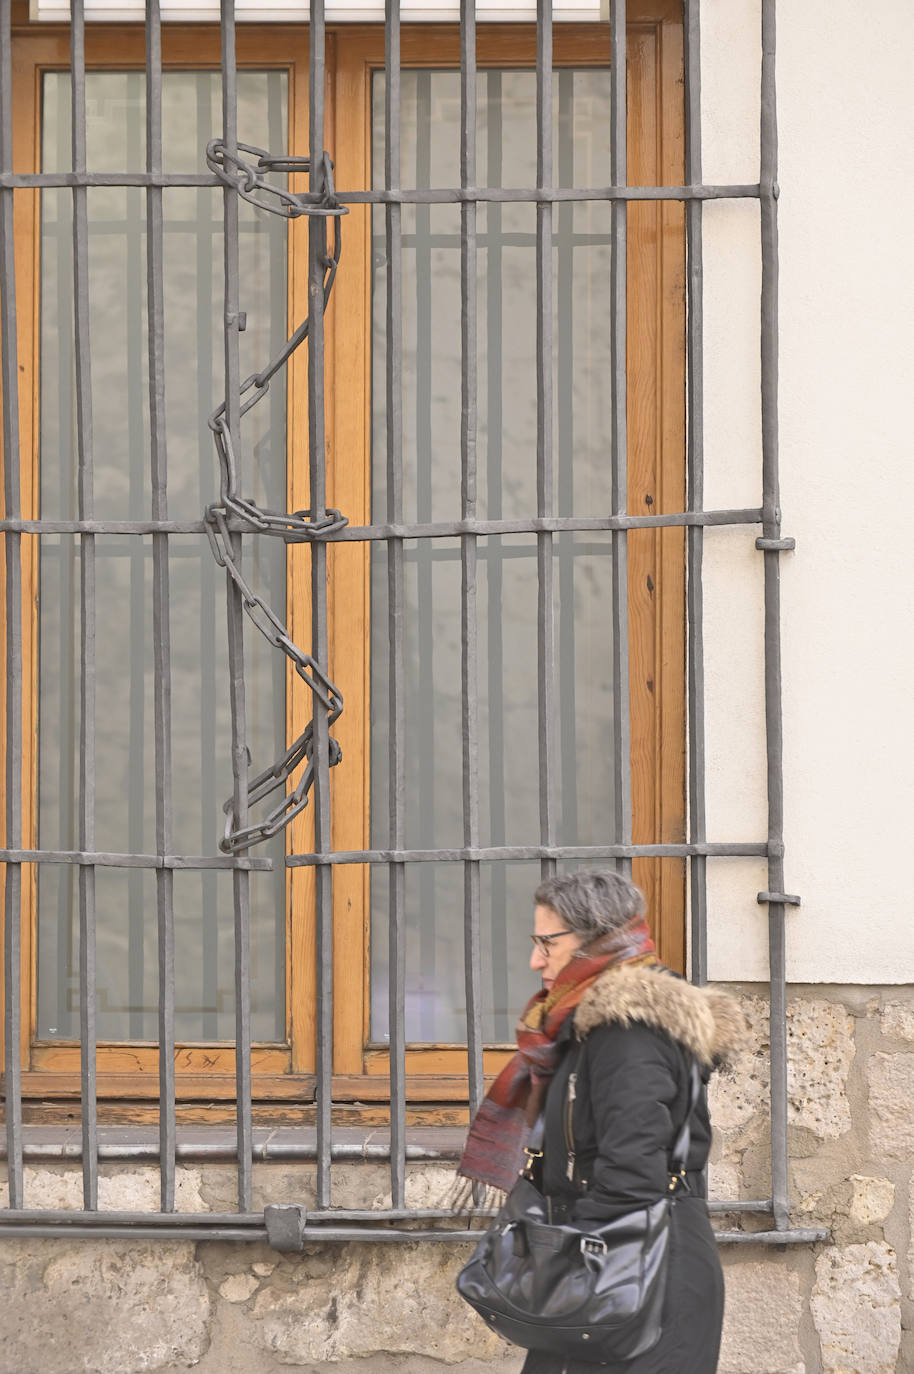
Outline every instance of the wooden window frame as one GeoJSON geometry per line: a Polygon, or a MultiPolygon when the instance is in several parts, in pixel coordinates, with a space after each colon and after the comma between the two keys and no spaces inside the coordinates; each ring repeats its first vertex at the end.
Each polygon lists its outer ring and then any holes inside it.
{"type": "MultiPolygon", "coordinates": [[[[629,206],[628,313],[629,509],[636,514],[684,509],[685,259],[683,206],[672,202],[635,202],[629,206]]],[[[629,539],[633,834],[636,843],[682,841],[685,830],[685,565],[682,528],[631,531],[629,539]]],[[[327,499],[357,525],[370,523],[371,206],[353,205],[344,225],[345,251],[327,320],[327,499]]],[[[336,728],[346,762],[333,775],[332,845],[339,850],[369,848],[369,546],[349,543],[329,546],[330,673],[346,694],[346,709],[336,728]]],[[[628,33],[629,175],[632,184],[682,184],[684,148],[681,0],[630,0],[628,33]]],[[[389,1096],[388,1052],[369,1043],[369,871],[365,865],[337,866],[334,873],[334,1101],[381,1103],[389,1096]]],[[[313,869],[295,868],[287,873],[287,1044],[254,1046],[253,1097],[289,1110],[314,1098],[315,1004],[313,869]]],[[[381,27],[340,26],[327,34],[326,135],[341,191],[371,186],[371,78],[385,64],[381,27]]],[[[39,193],[19,190],[16,199],[16,253],[19,315],[23,518],[38,518],[39,193]]],[[[71,1099],[79,1095],[79,1047],[36,1041],[36,866],[23,866],[22,1063],[24,1097],[71,1099]]],[[[15,166],[22,171],[38,170],[40,154],[40,85],[43,72],[69,67],[68,30],[20,23],[14,34],[15,166]]],[[[288,71],[290,143],[307,148],[308,32],[304,25],[239,27],[238,66],[288,71]]],[[[24,705],[24,847],[37,842],[37,537],[23,537],[24,664],[27,683],[24,705]]],[[[634,875],[647,894],[663,959],[682,970],[685,956],[685,866],[682,860],[641,859],[634,875]]],[[[457,1046],[425,1045],[407,1049],[407,1095],[412,1104],[466,1102],[466,1051],[457,1046]]],[[[98,1099],[150,1101],[158,1094],[158,1048],[153,1044],[98,1045],[98,1099]]],[[[176,1052],[177,1095],[182,1103],[229,1103],[235,1096],[233,1048],[182,1044],[176,1052]]],[[[299,352],[290,363],[288,398],[289,509],[307,508],[306,358],[299,352]]],[[[403,67],[458,67],[460,33],[455,25],[406,26],[401,33],[403,67]]],[[[142,26],[89,26],[86,63],[90,69],[143,68],[142,26]]],[[[531,67],[536,33],[530,25],[485,25],[478,28],[478,67],[531,67]]],[[[219,33],[213,26],[172,26],[163,31],[164,66],[180,69],[219,67],[219,33]]],[[[609,26],[560,24],[553,29],[555,66],[609,66],[609,26]]],[[[305,546],[290,546],[287,574],[290,634],[307,647],[310,634],[309,552],[305,546]]],[[[307,312],[306,222],[289,226],[289,320],[297,322],[307,312]]],[[[301,733],[310,705],[304,686],[288,673],[288,738],[301,733]]],[[[298,853],[311,848],[312,816],[308,808],[294,823],[288,845],[298,853]]],[[[496,1073],[510,1051],[486,1050],[486,1073],[496,1073]]]]}

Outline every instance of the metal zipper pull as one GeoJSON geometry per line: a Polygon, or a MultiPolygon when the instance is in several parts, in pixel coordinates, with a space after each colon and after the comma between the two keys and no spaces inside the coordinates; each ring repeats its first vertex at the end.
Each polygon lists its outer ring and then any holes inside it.
{"type": "Polygon", "coordinates": [[[573,1110],[576,1097],[576,1088],[577,1072],[575,1071],[569,1074],[566,1099],[565,1129],[566,1145],[568,1156],[566,1173],[569,1181],[573,1181],[575,1165],[575,1156],[573,1132],[573,1110]]]}

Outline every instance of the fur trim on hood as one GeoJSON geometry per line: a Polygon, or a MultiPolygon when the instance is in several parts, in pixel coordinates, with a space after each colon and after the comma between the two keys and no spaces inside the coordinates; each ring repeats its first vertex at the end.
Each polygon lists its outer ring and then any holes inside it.
{"type": "Polygon", "coordinates": [[[582,999],[575,1013],[573,1026],[579,1039],[599,1025],[641,1023],[662,1031],[680,1043],[707,1067],[716,1067],[727,1062],[746,1039],[746,1021],[735,997],[714,988],[695,986],[657,966],[623,964],[606,970],[582,999]]]}

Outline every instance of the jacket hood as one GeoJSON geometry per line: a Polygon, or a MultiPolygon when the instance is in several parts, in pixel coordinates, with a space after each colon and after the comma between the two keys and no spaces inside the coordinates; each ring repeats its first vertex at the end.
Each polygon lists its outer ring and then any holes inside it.
{"type": "Polygon", "coordinates": [[[574,1031],[580,1039],[600,1025],[641,1023],[664,1032],[687,1049],[706,1067],[716,1067],[727,1062],[746,1039],[746,1022],[737,1000],[729,994],[714,988],[694,986],[660,966],[623,964],[606,970],[583,997],[574,1015],[574,1031]]]}

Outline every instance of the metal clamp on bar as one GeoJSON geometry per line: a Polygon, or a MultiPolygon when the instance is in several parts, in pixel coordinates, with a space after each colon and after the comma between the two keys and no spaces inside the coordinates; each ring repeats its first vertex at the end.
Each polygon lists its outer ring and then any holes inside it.
{"type": "Polygon", "coordinates": [[[801,899],[800,895],[773,892],[767,891],[762,891],[757,894],[757,902],[760,904],[780,904],[797,906],[801,906],[801,899]]]}
{"type": "Polygon", "coordinates": [[[264,1217],[269,1245],[275,1250],[282,1252],[301,1252],[304,1247],[307,1228],[307,1209],[299,1204],[269,1204],[264,1209],[264,1217]]]}
{"type": "Polygon", "coordinates": [[[761,551],[794,551],[796,547],[796,540],[792,537],[781,538],[777,539],[760,536],[756,540],[756,548],[761,551]]]}

